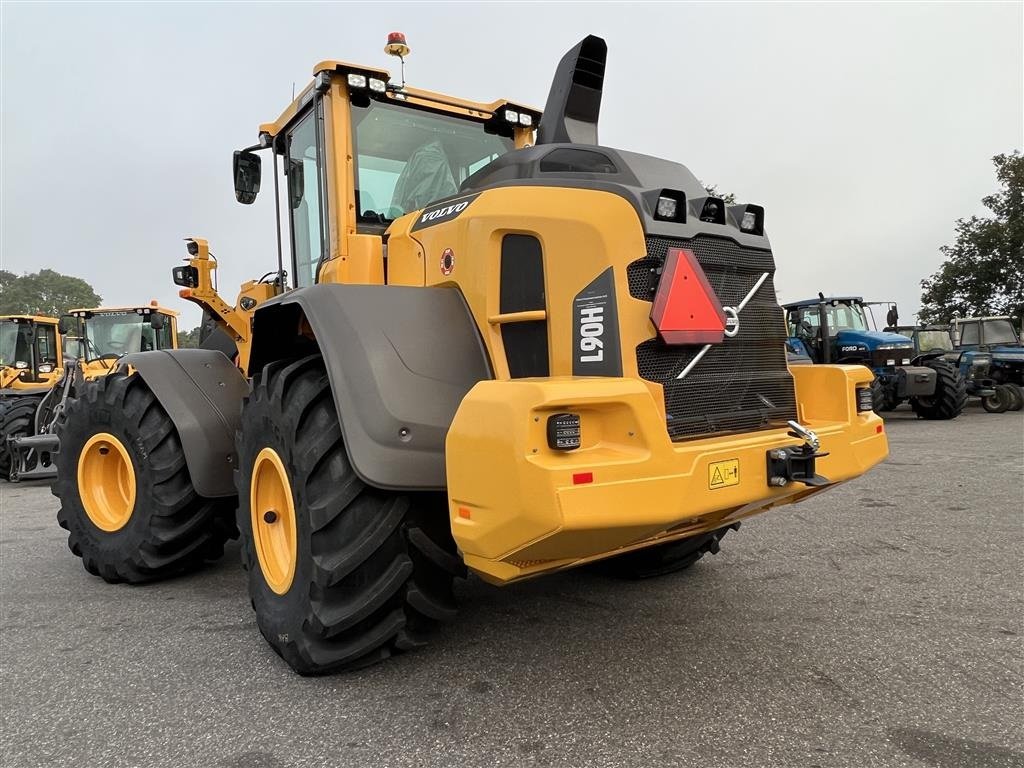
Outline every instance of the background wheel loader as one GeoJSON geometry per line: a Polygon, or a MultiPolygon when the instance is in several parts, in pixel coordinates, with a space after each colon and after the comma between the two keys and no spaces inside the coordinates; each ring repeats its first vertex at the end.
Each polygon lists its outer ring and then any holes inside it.
{"type": "Polygon", "coordinates": [[[11,456],[4,448],[7,435],[28,434],[31,430],[32,419],[41,399],[57,384],[64,372],[62,342],[56,318],[26,315],[0,316],[0,478],[7,479],[11,468],[11,456]]]}
{"type": "Polygon", "coordinates": [[[55,456],[60,446],[54,429],[68,401],[83,381],[94,380],[111,372],[116,361],[126,355],[145,351],[177,348],[177,312],[157,306],[153,301],[149,306],[77,309],[53,322],[58,332],[56,364],[63,366],[55,384],[29,398],[19,398],[1,415],[0,478],[11,481],[52,478],[56,471],[55,456]]]}
{"type": "MultiPolygon", "coordinates": [[[[725,205],[678,163],[598,145],[597,128],[606,57],[605,41],[588,36],[559,63],[544,112],[503,100],[483,104],[409,87],[377,68],[329,60],[316,65],[312,81],[276,121],[260,126],[258,145],[234,153],[236,198],[250,204],[260,192],[264,152],[288,220],[289,290],[255,304],[234,333],[239,359],[208,349],[129,354],[111,374],[84,385],[60,423],[59,520],[86,569],[110,581],[139,582],[181,572],[217,555],[237,523],[257,624],[270,646],[301,674],[357,667],[424,644],[432,626],[455,615],[452,581],[470,571],[497,585],[599,561],[623,576],[655,575],[689,566],[748,516],[797,501],[861,474],[888,454],[882,421],[871,411],[871,372],[863,366],[786,366],[785,323],[773,289],[774,262],[760,205],[725,205]]],[[[204,242],[191,240],[189,264],[174,269],[183,296],[211,308],[204,242]]],[[[387,52],[407,55],[404,37],[391,35],[387,52]]],[[[285,274],[279,224],[279,288],[285,274]]]]}

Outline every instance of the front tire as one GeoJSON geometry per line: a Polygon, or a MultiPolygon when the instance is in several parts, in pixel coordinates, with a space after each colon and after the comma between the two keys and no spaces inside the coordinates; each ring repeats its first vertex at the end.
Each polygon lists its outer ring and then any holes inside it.
{"type": "Polygon", "coordinates": [[[873,411],[878,414],[894,410],[899,404],[899,399],[894,397],[885,385],[876,377],[871,384],[873,403],[873,411]]]}
{"type": "Polygon", "coordinates": [[[932,368],[936,373],[936,388],[932,396],[911,398],[912,408],[918,417],[928,420],[946,420],[953,419],[960,415],[967,401],[966,383],[956,367],[947,361],[939,359],[931,359],[924,362],[925,366],[932,368]]]}
{"type": "Polygon", "coordinates": [[[200,567],[204,562],[221,557],[225,540],[236,535],[231,517],[235,498],[209,499],[199,496],[192,485],[178,433],[165,411],[140,376],[119,371],[80,385],[77,396],[70,399],[56,429],[62,447],[56,458],[58,475],[51,488],[61,503],[57,522],[69,532],[68,545],[73,554],[82,558],[85,570],[110,582],[138,583],[163,578],[200,567]]]}
{"type": "Polygon", "coordinates": [[[41,398],[34,396],[23,396],[11,400],[5,407],[0,416],[0,459],[0,479],[8,481],[15,458],[7,443],[7,437],[25,437],[34,434],[35,415],[41,398]]]}
{"type": "Polygon", "coordinates": [[[452,541],[445,501],[372,488],[360,480],[349,463],[328,377],[319,354],[296,361],[274,361],[256,376],[242,412],[236,485],[239,491],[238,526],[241,532],[243,565],[248,570],[250,595],[260,632],[278,654],[300,675],[314,675],[367,666],[398,652],[424,646],[429,631],[439,622],[455,617],[453,579],[466,573],[452,541]]]}

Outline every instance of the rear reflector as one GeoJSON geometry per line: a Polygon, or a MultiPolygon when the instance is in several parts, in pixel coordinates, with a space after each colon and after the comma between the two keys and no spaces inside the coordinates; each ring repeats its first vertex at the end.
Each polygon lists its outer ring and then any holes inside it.
{"type": "Polygon", "coordinates": [[[574,473],[572,477],[574,485],[593,483],[593,472],[584,472],[582,473],[574,473]]]}
{"type": "Polygon", "coordinates": [[[663,341],[669,344],[717,344],[723,342],[726,319],[721,303],[692,251],[680,248],[668,248],[662,274],[652,306],[651,318],[663,341]]]}

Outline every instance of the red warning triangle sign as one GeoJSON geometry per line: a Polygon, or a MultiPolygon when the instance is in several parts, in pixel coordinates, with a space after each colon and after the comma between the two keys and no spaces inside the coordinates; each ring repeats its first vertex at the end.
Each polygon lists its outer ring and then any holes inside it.
{"type": "Polygon", "coordinates": [[[651,318],[661,337],[667,344],[717,344],[723,342],[726,319],[720,302],[692,251],[679,248],[670,248],[667,253],[662,274],[653,303],[651,318]]]}

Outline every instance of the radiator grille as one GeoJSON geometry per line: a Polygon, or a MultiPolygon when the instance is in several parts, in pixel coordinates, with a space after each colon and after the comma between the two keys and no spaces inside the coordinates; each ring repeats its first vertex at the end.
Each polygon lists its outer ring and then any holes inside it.
{"type": "Polygon", "coordinates": [[[729,240],[700,235],[692,240],[647,239],[648,256],[627,266],[630,293],[635,298],[652,301],[668,247],[684,247],[692,250],[723,305],[736,307],[766,271],[770,275],[739,315],[740,333],[711,348],[682,381],[676,378],[699,352],[702,346],[668,346],[656,338],[645,341],[636,348],[639,375],[664,387],[668,432],[674,441],[724,433],[753,431],[777,427],[796,417],[794,385],[786,364],[784,320],[773,289],[774,260],[770,251],[743,248],[729,240]]]}

